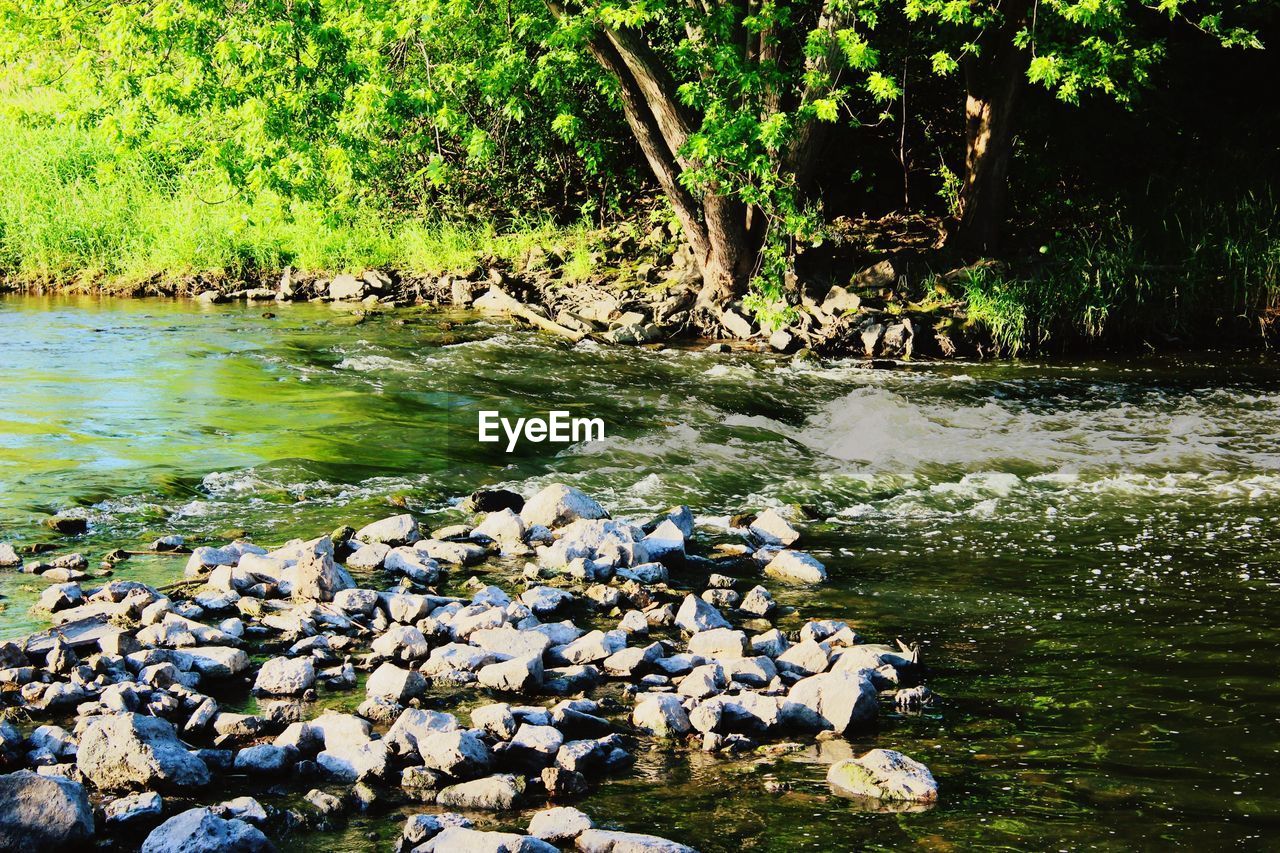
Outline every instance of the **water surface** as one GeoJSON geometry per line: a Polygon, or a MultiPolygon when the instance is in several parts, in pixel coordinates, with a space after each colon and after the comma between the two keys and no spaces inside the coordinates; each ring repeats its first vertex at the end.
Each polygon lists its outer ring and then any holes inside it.
{"type": "MultiPolygon", "coordinates": [[[[1270,359],[1205,356],[1072,364],[921,365],[876,371],[854,362],[804,367],[772,356],[574,347],[465,316],[407,312],[355,322],[345,311],[318,305],[195,308],[170,302],[13,298],[0,301],[0,541],[50,541],[96,558],[112,547],[136,548],[163,532],[216,542],[241,530],[266,545],[411,508],[428,524],[456,517],[450,503],[481,484],[532,490],[555,479],[577,484],[619,513],[641,516],[679,501],[708,517],[771,505],[805,505],[816,517],[809,545],[831,571],[832,583],[816,593],[778,592],[806,616],[847,618],[872,640],[920,640],[940,706],[919,717],[884,715],[877,733],[774,760],[644,754],[632,775],[609,782],[581,806],[600,822],[677,837],[706,851],[998,846],[1018,849],[1266,846],[1280,835],[1278,594],[1280,526],[1280,370],[1270,359]],[[939,807],[919,814],[870,814],[830,795],[821,781],[830,760],[873,745],[898,748],[929,763],[944,788],[939,807]],[[495,408],[512,418],[559,408],[606,419],[607,440],[576,446],[523,445],[514,455],[475,441],[476,411],[495,408]],[[55,510],[83,514],[91,533],[69,543],[39,526],[55,510]],[[789,793],[765,794],[768,777],[791,783],[789,793]]],[[[28,607],[44,584],[16,573],[0,574],[0,637],[44,624],[28,607]]],[[[398,833],[388,822],[356,820],[349,832],[314,842],[330,849],[376,849],[366,832],[398,833]]],[[[180,573],[182,559],[155,557],[124,562],[116,575],[160,582],[180,573]]]]}

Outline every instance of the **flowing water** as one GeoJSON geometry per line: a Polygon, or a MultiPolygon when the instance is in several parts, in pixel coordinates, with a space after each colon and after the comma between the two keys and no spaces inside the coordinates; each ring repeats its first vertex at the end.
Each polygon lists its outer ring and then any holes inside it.
{"type": "MultiPolygon", "coordinates": [[[[805,617],[845,617],[871,640],[919,640],[939,704],[921,716],[884,715],[876,732],[776,759],[644,754],[631,775],[608,782],[581,807],[617,827],[669,835],[708,851],[997,846],[1020,849],[1268,847],[1280,837],[1280,621],[1273,601],[1280,592],[1280,365],[1264,358],[1195,357],[1068,364],[921,365],[874,371],[854,362],[802,367],[768,355],[573,347],[464,316],[404,312],[363,321],[321,305],[202,308],[167,302],[17,298],[0,301],[0,541],[53,541],[96,558],[112,547],[136,548],[162,532],[218,542],[241,530],[265,545],[376,518],[408,505],[432,526],[458,517],[450,502],[484,484],[531,490],[552,480],[575,483],[620,514],[639,516],[682,502],[706,518],[769,505],[804,504],[815,514],[809,548],[828,565],[832,583],[816,592],[778,592],[805,617]],[[943,787],[938,806],[921,813],[870,813],[831,795],[821,780],[830,760],[873,745],[899,748],[929,764],[943,787]],[[477,410],[524,416],[554,408],[605,419],[607,439],[580,445],[522,444],[513,455],[475,440],[477,410]],[[87,516],[91,532],[69,544],[39,526],[55,510],[87,516]],[[769,777],[791,783],[785,794],[764,793],[769,777]]],[[[0,637],[43,625],[29,607],[43,584],[11,571],[0,576],[0,637]]],[[[351,831],[318,843],[328,849],[374,849],[399,829],[357,819],[351,831]]],[[[116,575],[161,582],[181,574],[181,558],[151,556],[121,563],[116,575]]]]}

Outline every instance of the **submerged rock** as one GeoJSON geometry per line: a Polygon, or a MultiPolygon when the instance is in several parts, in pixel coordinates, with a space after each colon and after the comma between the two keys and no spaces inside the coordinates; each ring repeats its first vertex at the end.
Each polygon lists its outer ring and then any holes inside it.
{"type": "Polygon", "coordinates": [[[837,792],[849,796],[918,803],[934,803],[938,796],[938,785],[926,766],[897,751],[881,749],[875,749],[858,758],[846,759],[833,764],[828,771],[827,780],[837,792]]]}

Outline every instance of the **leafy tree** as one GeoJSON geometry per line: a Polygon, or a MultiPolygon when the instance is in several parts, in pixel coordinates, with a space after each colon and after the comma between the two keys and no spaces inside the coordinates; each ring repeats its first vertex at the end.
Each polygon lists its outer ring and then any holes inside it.
{"type": "Polygon", "coordinates": [[[962,73],[965,90],[965,157],[956,236],[964,249],[986,253],[995,250],[1005,224],[1008,175],[1017,125],[1018,103],[1028,83],[1044,87],[1064,102],[1074,104],[1092,92],[1128,103],[1145,87],[1151,84],[1173,28],[1191,26],[1225,47],[1262,47],[1254,30],[1228,22],[1229,15],[1238,17],[1238,5],[1212,0],[922,0],[905,0],[903,10],[910,23],[934,27],[919,35],[937,74],[962,73]]]}
{"type": "Polygon", "coordinates": [[[898,83],[879,69],[880,55],[871,41],[884,4],[881,0],[752,0],[722,3],[711,0],[601,0],[581,3],[547,0],[559,23],[556,57],[585,48],[607,72],[631,130],[697,256],[704,280],[701,303],[720,307],[755,279],[761,290],[758,307],[778,297],[792,242],[811,225],[810,192],[821,167],[820,148],[832,124],[851,116],[856,102],[890,101],[899,95],[898,83]]]}
{"type": "Polygon", "coordinates": [[[359,198],[410,209],[429,204],[450,217],[565,207],[587,212],[614,202],[626,180],[631,154],[619,121],[600,90],[600,73],[593,63],[562,58],[554,75],[543,73],[541,45],[556,26],[540,2],[515,0],[505,3],[429,0],[390,3],[355,0],[137,0],[108,4],[79,0],[0,0],[0,26],[9,38],[0,49],[10,85],[27,93],[50,91],[54,97],[21,101],[30,121],[79,122],[180,171],[201,163],[219,168],[236,190],[322,200],[337,214],[359,198]],[[574,136],[558,118],[571,115],[598,127],[600,134],[574,136]]]}

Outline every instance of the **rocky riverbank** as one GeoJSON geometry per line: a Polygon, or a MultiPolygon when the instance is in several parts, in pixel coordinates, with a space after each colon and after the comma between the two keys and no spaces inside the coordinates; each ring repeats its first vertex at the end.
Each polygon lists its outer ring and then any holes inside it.
{"type": "Polygon", "coordinates": [[[431,276],[371,268],[357,273],[323,274],[292,270],[256,274],[249,280],[209,276],[159,278],[108,287],[89,282],[33,282],[0,279],[0,289],[38,292],[87,289],[123,295],[185,297],[208,303],[235,301],[264,304],[299,301],[335,302],[357,312],[385,311],[398,307],[472,308],[578,342],[588,338],[606,344],[658,346],[668,342],[729,340],[780,353],[892,359],[983,356],[995,352],[987,332],[968,320],[964,301],[949,292],[966,269],[935,276],[924,254],[899,252],[869,266],[852,262],[792,284],[799,301],[788,310],[772,312],[777,319],[763,326],[741,299],[719,307],[698,304],[703,282],[691,250],[660,227],[642,235],[629,225],[597,234],[590,256],[595,275],[574,274],[569,251],[562,248],[533,246],[517,258],[486,257],[464,269],[431,276]]]}
{"type": "MultiPolygon", "coordinates": [[[[868,642],[843,620],[808,621],[786,634],[775,625],[785,614],[768,587],[823,584],[828,568],[804,550],[804,531],[773,509],[698,528],[687,506],[640,524],[611,519],[605,508],[576,489],[553,484],[527,499],[508,491],[479,491],[468,500],[474,523],[425,532],[408,513],[270,550],[245,541],[194,548],[186,558],[185,582],[165,591],[123,579],[89,588],[84,558],[40,562],[0,545],[3,562],[52,580],[41,601],[55,627],[0,647],[0,697],[7,720],[0,727],[0,847],[53,851],[91,844],[144,851],[269,850],[296,832],[339,828],[348,814],[421,804],[403,825],[398,849],[421,851],[689,851],[675,840],[611,830],[609,814],[588,815],[570,805],[630,766],[640,750],[778,753],[874,727],[882,703],[913,709],[931,701],[916,648],[868,642]],[[487,828],[514,810],[536,810],[523,834],[487,828]],[[231,796],[249,783],[257,796],[231,796]]],[[[926,767],[893,750],[877,749],[830,766],[826,779],[836,793],[899,808],[925,808],[937,799],[937,785],[926,767]]],[[[156,551],[183,549],[179,537],[152,542],[156,551]]]]}

